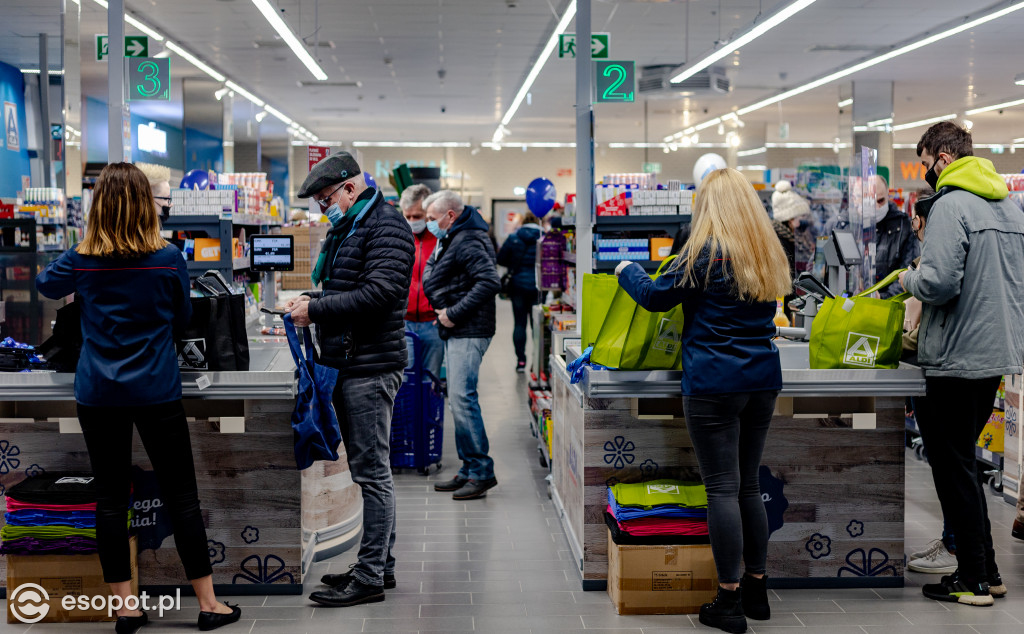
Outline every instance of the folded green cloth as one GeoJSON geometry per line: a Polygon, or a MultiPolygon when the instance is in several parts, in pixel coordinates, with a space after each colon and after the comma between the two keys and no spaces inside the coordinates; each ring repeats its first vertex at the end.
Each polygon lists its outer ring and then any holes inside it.
{"type": "Polygon", "coordinates": [[[708,503],[706,491],[703,484],[667,479],[662,479],[631,484],[620,483],[613,485],[611,489],[616,501],[619,505],[646,508],[665,505],[676,505],[689,508],[705,508],[708,503]]]}
{"type": "Polygon", "coordinates": [[[59,539],[71,537],[96,538],[96,528],[87,529],[73,528],[69,526],[18,526],[4,525],[0,530],[0,538],[4,541],[22,538],[51,539],[59,539]]]}

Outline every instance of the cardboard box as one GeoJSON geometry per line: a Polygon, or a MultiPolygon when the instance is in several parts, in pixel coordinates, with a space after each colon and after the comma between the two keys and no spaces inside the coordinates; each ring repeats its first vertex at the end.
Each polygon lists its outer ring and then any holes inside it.
{"type": "Polygon", "coordinates": [[[608,533],[608,575],[607,590],[618,614],[681,614],[698,613],[701,605],[713,600],[717,592],[718,580],[710,545],[642,546],[616,545],[608,533]]]}
{"type": "MultiPolygon", "coordinates": [[[[43,588],[49,599],[43,601],[48,607],[46,614],[39,622],[54,623],[114,621],[117,617],[108,618],[106,610],[65,610],[62,605],[63,596],[110,596],[110,587],[104,581],[98,554],[83,555],[7,555],[7,595],[9,599],[18,587],[27,584],[35,584],[43,588]]],[[[133,536],[129,545],[132,576],[131,593],[138,597],[137,538],[133,536]]],[[[20,624],[24,622],[16,617],[12,609],[16,602],[7,601],[7,623],[20,624]]],[[[23,593],[22,600],[16,600],[19,605],[34,604],[39,611],[42,606],[23,593]]],[[[35,611],[24,616],[35,617],[35,611]]]]}
{"type": "Polygon", "coordinates": [[[194,241],[194,257],[195,261],[219,261],[221,257],[220,254],[220,240],[215,238],[196,238],[194,241]]]}
{"type": "Polygon", "coordinates": [[[663,261],[672,255],[672,247],[674,240],[671,238],[650,238],[650,259],[654,261],[663,261]]]}

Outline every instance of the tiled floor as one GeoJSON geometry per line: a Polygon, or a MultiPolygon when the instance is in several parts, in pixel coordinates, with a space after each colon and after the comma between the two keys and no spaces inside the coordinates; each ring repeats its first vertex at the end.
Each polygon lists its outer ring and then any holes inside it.
{"type": "MultiPolygon", "coordinates": [[[[538,465],[536,443],[527,432],[524,379],[514,374],[508,305],[502,302],[500,331],[485,359],[481,377],[481,397],[500,484],[485,500],[459,503],[431,490],[432,479],[409,473],[398,475],[398,586],[383,603],[346,609],[315,608],[305,597],[240,597],[244,620],[223,632],[341,633],[346,632],[469,632],[539,634],[597,629],[605,633],[664,633],[700,628],[695,616],[618,616],[604,592],[582,592],[560,524],[545,491],[544,472],[538,465]]],[[[782,590],[774,592],[772,621],[751,624],[752,632],[824,632],[828,634],[921,633],[1021,634],[1024,630],[1024,542],[1009,537],[1013,508],[993,498],[991,512],[1001,570],[1011,595],[991,608],[968,608],[925,600],[918,587],[927,580],[921,575],[911,575],[904,590],[782,590]]],[[[927,465],[907,453],[907,544],[918,547],[941,533],[941,521],[927,465]]],[[[148,633],[194,631],[195,600],[186,600],[183,614],[165,617],[143,631],[148,633]]],[[[351,552],[313,567],[306,590],[315,590],[321,573],[346,570],[356,554],[351,552]]],[[[39,624],[28,628],[31,634],[110,631],[110,624],[56,626],[39,624]]],[[[446,438],[447,467],[437,478],[450,477],[456,462],[450,426],[446,438]]],[[[26,631],[24,626],[2,626],[3,631],[26,631]]]]}

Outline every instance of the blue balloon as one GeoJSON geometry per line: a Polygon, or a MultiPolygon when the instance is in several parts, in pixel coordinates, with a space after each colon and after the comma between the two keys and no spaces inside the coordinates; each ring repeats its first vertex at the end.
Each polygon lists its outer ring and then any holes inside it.
{"type": "Polygon", "coordinates": [[[553,207],[557,199],[557,195],[554,184],[549,180],[545,178],[535,178],[528,186],[526,192],[526,200],[528,208],[539,218],[544,217],[553,207]]]}
{"type": "Polygon", "coordinates": [[[370,173],[364,172],[365,183],[367,187],[374,188],[378,188],[376,181],[370,173]]]}
{"type": "Polygon", "coordinates": [[[186,173],[179,186],[184,189],[193,189],[206,190],[209,186],[209,174],[204,170],[198,169],[194,169],[186,173]]]}

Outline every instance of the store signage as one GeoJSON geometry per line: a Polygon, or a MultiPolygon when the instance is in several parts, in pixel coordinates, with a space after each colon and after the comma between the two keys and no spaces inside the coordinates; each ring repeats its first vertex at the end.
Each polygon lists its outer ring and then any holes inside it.
{"type": "Polygon", "coordinates": [[[7,150],[18,152],[20,149],[20,138],[19,134],[17,106],[15,103],[5,101],[3,113],[4,115],[4,125],[6,146],[7,150]]]}
{"type": "Polygon", "coordinates": [[[642,172],[650,174],[662,174],[662,164],[659,162],[644,162],[642,172]]]}
{"type": "MultiPolygon", "coordinates": [[[[124,38],[125,45],[124,50],[124,57],[148,57],[149,43],[149,37],[144,35],[126,35],[124,38]]],[[[96,61],[101,61],[106,58],[109,52],[109,38],[107,34],[98,34],[96,37],[96,61]]]]}
{"type": "Polygon", "coordinates": [[[317,163],[330,155],[330,147],[324,146],[308,146],[308,168],[310,172],[317,163]]]}
{"type": "MultiPolygon", "coordinates": [[[[591,53],[592,59],[607,59],[609,55],[610,37],[609,33],[593,33],[591,36],[591,53]]],[[[559,58],[576,58],[576,33],[564,33],[559,36],[559,58]]]]}
{"type": "Polygon", "coordinates": [[[131,58],[125,61],[128,67],[129,88],[128,99],[133,101],[144,100],[170,100],[169,90],[171,85],[170,68],[170,60],[166,58],[131,58]]]}
{"type": "Polygon", "coordinates": [[[901,174],[904,181],[923,181],[926,171],[925,167],[919,162],[911,162],[901,161],[900,166],[901,174]]]}
{"type": "Polygon", "coordinates": [[[595,61],[596,79],[596,103],[615,102],[635,102],[635,92],[636,78],[634,61],[595,61]]]}

